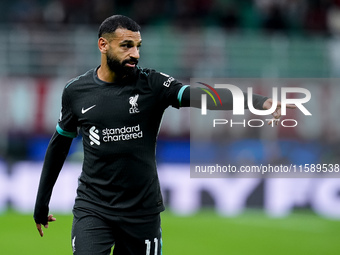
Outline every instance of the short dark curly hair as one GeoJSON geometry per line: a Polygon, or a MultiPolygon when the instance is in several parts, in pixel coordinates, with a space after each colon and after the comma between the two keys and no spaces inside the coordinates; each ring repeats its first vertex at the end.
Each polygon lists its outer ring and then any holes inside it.
{"type": "Polygon", "coordinates": [[[112,34],[117,28],[121,28],[136,32],[140,31],[141,28],[135,21],[128,17],[121,15],[114,15],[105,19],[102,23],[99,28],[98,34],[98,38],[102,37],[105,34],[112,34]]]}

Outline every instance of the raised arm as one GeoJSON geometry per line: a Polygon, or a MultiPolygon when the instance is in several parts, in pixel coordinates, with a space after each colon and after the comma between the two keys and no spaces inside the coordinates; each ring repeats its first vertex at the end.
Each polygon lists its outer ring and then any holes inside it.
{"type": "MultiPolygon", "coordinates": [[[[208,92],[214,94],[213,92],[208,89],[203,90],[199,88],[192,88],[189,86],[184,89],[182,96],[181,97],[181,107],[190,107],[201,108],[201,95],[208,92]]],[[[233,110],[233,96],[230,90],[226,89],[215,89],[221,99],[222,105],[219,104],[215,105],[215,103],[211,97],[207,97],[207,109],[222,110],[233,110]]],[[[253,104],[256,109],[263,110],[263,108],[268,97],[263,96],[255,94],[253,94],[253,104]]],[[[248,109],[247,94],[248,93],[244,93],[244,109],[248,109]]]]}

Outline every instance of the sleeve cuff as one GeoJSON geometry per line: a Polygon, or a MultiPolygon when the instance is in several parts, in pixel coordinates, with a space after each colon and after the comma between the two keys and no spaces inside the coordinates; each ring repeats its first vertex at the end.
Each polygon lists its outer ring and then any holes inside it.
{"type": "Polygon", "coordinates": [[[77,133],[75,132],[71,132],[65,131],[58,125],[60,124],[57,124],[56,129],[56,130],[59,134],[64,136],[66,137],[73,138],[77,137],[77,133]]]}
{"type": "Polygon", "coordinates": [[[182,86],[178,93],[177,98],[179,103],[179,107],[181,107],[182,101],[182,97],[184,92],[187,87],[189,87],[189,85],[185,85],[183,86],[182,86]]]}

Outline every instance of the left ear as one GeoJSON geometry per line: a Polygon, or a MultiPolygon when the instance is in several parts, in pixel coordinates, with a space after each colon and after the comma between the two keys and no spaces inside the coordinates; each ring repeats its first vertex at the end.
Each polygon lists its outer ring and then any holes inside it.
{"type": "Polygon", "coordinates": [[[108,40],[102,37],[101,36],[98,40],[98,47],[100,51],[102,54],[106,54],[109,46],[108,40]]]}

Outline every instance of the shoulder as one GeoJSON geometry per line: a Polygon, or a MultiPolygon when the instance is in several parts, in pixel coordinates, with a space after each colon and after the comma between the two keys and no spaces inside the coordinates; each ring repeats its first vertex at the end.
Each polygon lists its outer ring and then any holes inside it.
{"type": "Polygon", "coordinates": [[[93,74],[95,69],[90,69],[92,70],[89,70],[83,74],[71,79],[66,83],[65,88],[66,89],[71,88],[77,85],[82,84],[89,82],[91,82],[93,79],[93,74]]]}
{"type": "Polygon", "coordinates": [[[157,71],[153,69],[147,68],[142,68],[138,66],[137,68],[139,73],[139,77],[147,79],[149,82],[150,83],[160,85],[162,85],[166,87],[169,87],[172,82],[176,80],[175,79],[169,75],[165,73],[157,71]]]}

